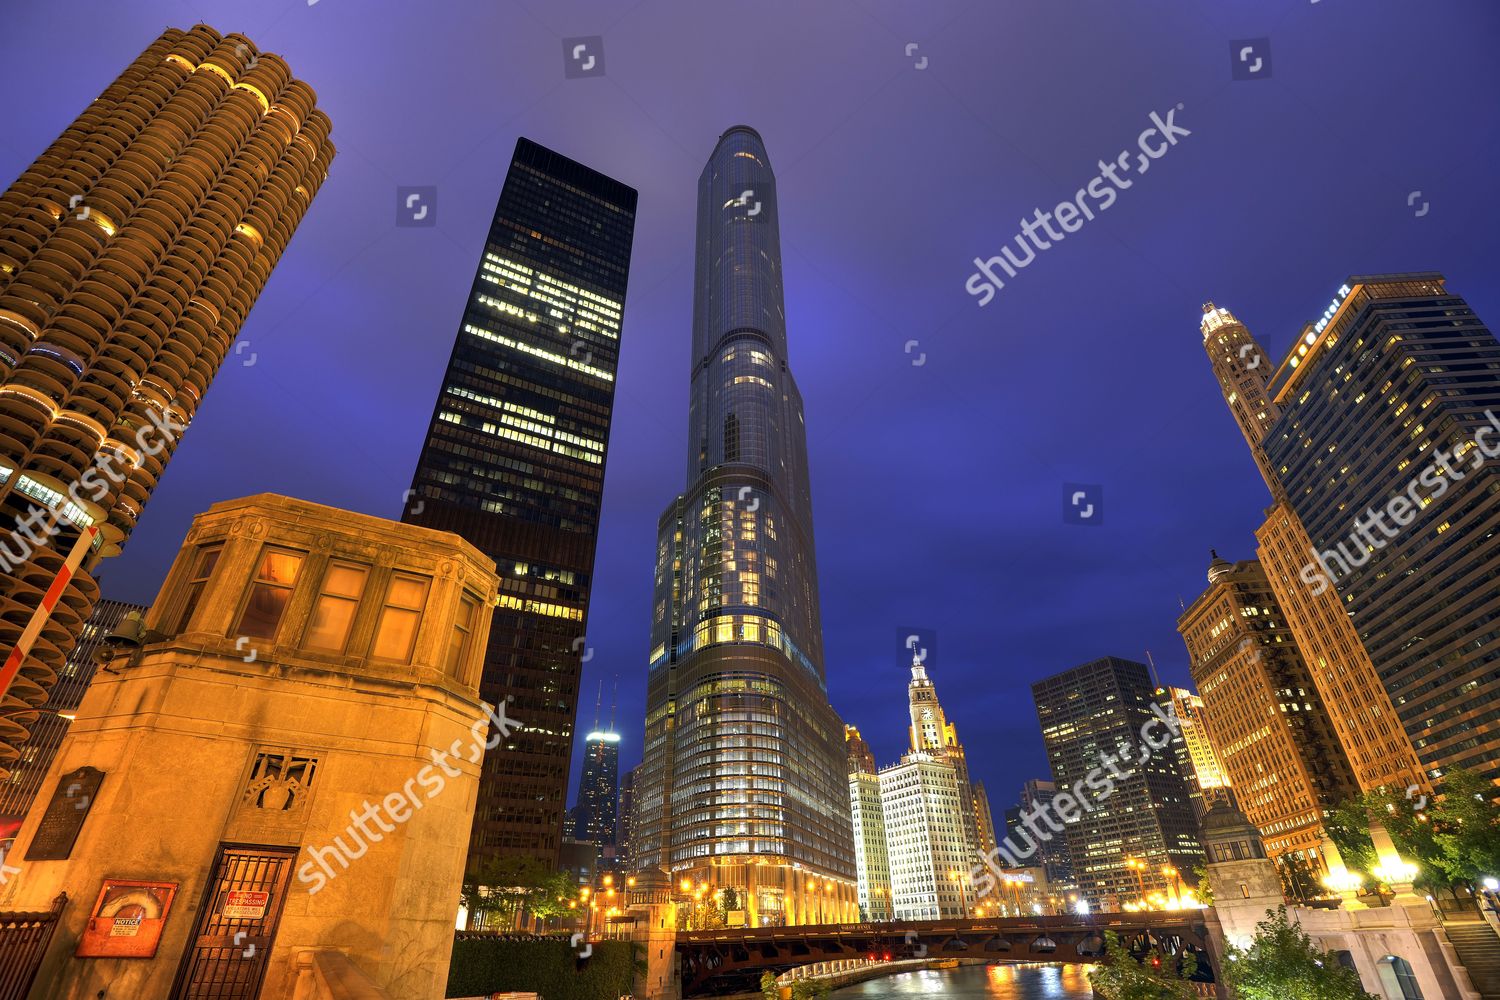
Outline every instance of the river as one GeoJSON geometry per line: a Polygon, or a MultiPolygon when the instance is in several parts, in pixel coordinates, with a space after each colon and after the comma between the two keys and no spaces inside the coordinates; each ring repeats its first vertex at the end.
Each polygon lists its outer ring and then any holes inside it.
{"type": "Polygon", "coordinates": [[[950,997],[959,1000],[1090,1000],[1092,995],[1083,966],[1013,966],[996,964],[985,966],[967,966],[949,970],[928,970],[902,973],[834,991],[829,1000],[896,1000],[932,996],[950,997]]]}

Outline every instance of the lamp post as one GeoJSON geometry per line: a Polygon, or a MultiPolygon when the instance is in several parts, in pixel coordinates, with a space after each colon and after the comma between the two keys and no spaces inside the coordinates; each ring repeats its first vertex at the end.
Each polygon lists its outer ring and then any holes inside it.
{"type": "Polygon", "coordinates": [[[1128,856],[1125,860],[1126,867],[1130,869],[1135,876],[1138,886],[1141,903],[1144,908],[1146,901],[1146,891],[1144,885],[1143,873],[1147,868],[1147,862],[1128,856]]]}
{"type": "Polygon", "coordinates": [[[960,895],[961,903],[961,908],[964,919],[970,919],[970,913],[967,898],[966,890],[959,872],[955,870],[949,870],[949,876],[950,882],[953,882],[957,887],[960,895]]]}
{"type": "Polygon", "coordinates": [[[1176,907],[1180,909],[1182,905],[1182,897],[1180,875],[1178,869],[1171,865],[1164,865],[1161,869],[1161,874],[1166,878],[1170,879],[1173,890],[1172,896],[1176,907]]]}

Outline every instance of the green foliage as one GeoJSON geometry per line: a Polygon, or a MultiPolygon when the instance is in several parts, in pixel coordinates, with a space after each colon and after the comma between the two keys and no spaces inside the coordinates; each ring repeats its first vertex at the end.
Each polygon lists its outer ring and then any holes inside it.
{"type": "Polygon", "coordinates": [[[728,887],[723,890],[722,899],[722,912],[727,916],[731,912],[739,910],[741,906],[738,894],[733,887],[728,887]]]}
{"type": "Polygon", "coordinates": [[[488,859],[465,875],[460,897],[478,927],[518,928],[526,915],[543,918],[560,916],[568,912],[567,902],[577,890],[570,873],[551,869],[536,858],[505,856],[488,859]]]}
{"type": "Polygon", "coordinates": [[[1325,829],[1337,847],[1347,868],[1363,875],[1367,886],[1372,886],[1375,879],[1369,874],[1378,864],[1375,849],[1369,835],[1369,812],[1361,797],[1344,801],[1330,813],[1325,823],[1325,829]]]}
{"type": "Polygon", "coordinates": [[[493,992],[536,992],[550,1000],[616,1000],[620,996],[631,993],[634,976],[641,963],[638,958],[639,946],[625,941],[594,941],[590,958],[581,961],[566,939],[525,941],[480,937],[455,940],[445,997],[483,996],[493,992]]]}
{"type": "Polygon", "coordinates": [[[1288,899],[1302,903],[1308,902],[1325,894],[1317,874],[1313,870],[1307,859],[1300,854],[1286,854],[1277,859],[1277,867],[1283,894],[1288,899]]]}
{"type": "Polygon", "coordinates": [[[1208,871],[1205,863],[1200,863],[1192,869],[1197,879],[1196,894],[1197,899],[1206,906],[1212,906],[1214,899],[1213,889],[1208,871]]]}
{"type": "Polygon", "coordinates": [[[1223,977],[1238,1000],[1377,1000],[1363,990],[1357,973],[1341,966],[1333,953],[1319,949],[1302,928],[1288,923],[1286,907],[1267,911],[1267,919],[1257,925],[1257,932],[1248,951],[1230,946],[1223,977]]]}
{"type": "Polygon", "coordinates": [[[779,1000],[779,989],[776,975],[769,971],[765,971],[760,980],[760,991],[764,1000],[779,1000]]]}
{"type": "Polygon", "coordinates": [[[1485,778],[1463,769],[1454,769],[1445,775],[1444,798],[1420,810],[1402,793],[1380,789],[1342,804],[1334,815],[1340,829],[1328,828],[1349,866],[1367,874],[1378,862],[1363,825],[1369,816],[1378,817],[1401,856],[1420,865],[1415,886],[1431,893],[1466,886],[1472,889],[1483,877],[1500,874],[1500,808],[1494,800],[1495,788],[1485,778]],[[1354,845],[1357,855],[1352,859],[1340,832],[1354,845]]]}
{"type": "Polygon", "coordinates": [[[1197,970],[1197,959],[1191,954],[1184,954],[1180,964],[1174,956],[1152,949],[1138,959],[1122,944],[1118,935],[1112,931],[1105,931],[1106,963],[1095,968],[1090,974],[1090,983],[1096,995],[1103,1000],[1195,1000],[1198,994],[1190,978],[1197,970]]]}
{"type": "Polygon", "coordinates": [[[799,979],[792,983],[791,1000],[820,1000],[829,993],[830,987],[826,981],[813,979],[799,979]]]}

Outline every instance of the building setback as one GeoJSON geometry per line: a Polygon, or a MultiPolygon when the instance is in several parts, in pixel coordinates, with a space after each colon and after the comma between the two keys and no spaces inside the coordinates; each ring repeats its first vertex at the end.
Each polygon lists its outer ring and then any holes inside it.
{"type": "Polygon", "coordinates": [[[120,552],[265,283],[327,175],[334,154],[328,117],[315,107],[316,97],[279,56],[259,52],[250,39],[199,25],[188,31],[169,29],[144,51],[0,197],[0,523],[29,525],[29,531],[0,534],[0,657],[8,656],[68,553],[85,533],[96,532],[0,708],[0,772],[13,762],[99,595],[94,573],[99,560],[120,552]]]}
{"type": "Polygon", "coordinates": [[[531,856],[555,865],[559,856],[585,637],[637,196],[636,190],[522,137],[516,145],[415,471],[403,521],[458,533],[495,560],[502,581],[479,690],[486,702],[501,704],[521,723],[504,752],[485,757],[469,855],[472,862],[501,855],[531,856]]]}
{"type": "Polygon", "coordinates": [[[1203,346],[1225,399],[1274,500],[1256,533],[1259,559],[1274,597],[1291,630],[1340,745],[1362,791],[1427,783],[1418,759],[1364,643],[1333,587],[1310,588],[1300,578],[1312,544],[1264,447],[1264,439],[1280,414],[1280,406],[1272,396],[1274,369],[1269,356],[1245,326],[1228,310],[1207,302],[1200,324],[1203,346]]]}
{"type": "Polygon", "coordinates": [[[754,130],[739,125],[722,134],[699,180],[686,492],[671,502],[659,521],[642,766],[638,774],[635,843],[637,863],[705,884],[710,892],[732,887],[746,905],[749,926],[856,919],[857,879],[841,722],[829,705],[824,671],[811,498],[802,402],[788,364],[775,180],[762,139],[754,130]]]}
{"type": "MultiPolygon", "coordinates": [[[[1147,664],[1107,656],[1033,684],[1033,694],[1058,795],[1068,793],[1093,807],[1057,811],[1068,845],[1074,879],[1091,908],[1113,910],[1154,891],[1173,892],[1174,880],[1160,872],[1165,867],[1174,868],[1185,883],[1193,883],[1192,870],[1202,859],[1193,812],[1176,756],[1166,745],[1148,754],[1143,735],[1158,717],[1154,712],[1154,687],[1147,664]],[[1112,792],[1099,794],[1088,779],[1097,768],[1113,782],[1112,792]],[[1132,869],[1131,862],[1144,863],[1144,871],[1132,869]]],[[[1045,810],[1041,821],[1026,826],[1049,837],[1059,835],[1045,810]]]]}
{"type": "Polygon", "coordinates": [[[1201,694],[1213,744],[1233,787],[1238,806],[1260,831],[1273,861],[1293,852],[1307,859],[1315,870],[1327,868],[1320,855],[1325,813],[1359,792],[1356,779],[1309,671],[1260,564],[1252,559],[1232,564],[1215,556],[1208,572],[1208,587],[1178,619],[1178,628],[1189,653],[1191,674],[1201,694]]]}

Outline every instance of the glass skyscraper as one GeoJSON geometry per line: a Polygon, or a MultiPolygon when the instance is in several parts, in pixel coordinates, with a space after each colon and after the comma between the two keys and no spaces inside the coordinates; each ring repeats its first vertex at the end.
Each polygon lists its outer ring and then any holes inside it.
{"type": "Polygon", "coordinates": [[[618,761],[620,736],[612,731],[595,729],[585,736],[586,751],[574,813],[575,818],[572,834],[575,840],[592,842],[597,846],[596,867],[614,867],[618,857],[618,829],[617,806],[619,791],[618,761]]]}
{"type": "Polygon", "coordinates": [[[827,703],[802,402],[788,365],[775,179],[760,135],[740,125],[722,135],[699,180],[686,492],[672,501],[659,523],[643,762],[637,778],[633,861],[718,890],[733,888],[751,926],[856,919],[855,868],[841,723],[827,703]]]}
{"type": "Polygon", "coordinates": [[[402,520],[457,533],[495,559],[501,583],[480,686],[481,697],[504,708],[519,727],[484,759],[469,858],[524,854],[555,864],[560,847],[588,607],[637,199],[636,190],[526,139],[519,139],[466,305],[402,520]]]}

